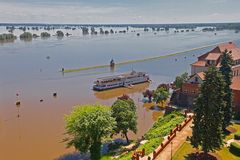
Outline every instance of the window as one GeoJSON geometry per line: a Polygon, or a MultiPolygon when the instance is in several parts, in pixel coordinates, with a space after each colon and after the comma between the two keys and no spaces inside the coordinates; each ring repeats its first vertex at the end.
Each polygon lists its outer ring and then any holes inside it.
{"type": "Polygon", "coordinates": [[[198,77],[195,77],[195,82],[198,82],[198,77]]]}

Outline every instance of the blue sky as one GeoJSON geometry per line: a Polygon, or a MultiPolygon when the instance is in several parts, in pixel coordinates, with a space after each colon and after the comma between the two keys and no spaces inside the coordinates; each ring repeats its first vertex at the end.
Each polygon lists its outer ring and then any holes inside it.
{"type": "Polygon", "coordinates": [[[189,23],[212,22],[240,22],[240,0],[0,0],[0,23],[8,22],[27,23],[86,23],[129,23],[189,23]]]}

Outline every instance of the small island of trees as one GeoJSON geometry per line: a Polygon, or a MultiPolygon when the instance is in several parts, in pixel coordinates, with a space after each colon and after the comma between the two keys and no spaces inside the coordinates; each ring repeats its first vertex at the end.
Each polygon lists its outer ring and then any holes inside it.
{"type": "Polygon", "coordinates": [[[47,32],[42,32],[41,34],[41,38],[48,38],[52,35],[47,32]]]}
{"type": "Polygon", "coordinates": [[[56,36],[60,38],[64,37],[64,33],[62,31],[58,30],[56,33],[56,36]]]}
{"type": "Polygon", "coordinates": [[[0,42],[13,42],[17,37],[12,34],[0,34],[0,42]]]}
{"type": "Polygon", "coordinates": [[[28,32],[24,32],[24,33],[20,35],[20,39],[22,40],[26,40],[27,41],[32,40],[33,36],[32,33],[28,32]]]}

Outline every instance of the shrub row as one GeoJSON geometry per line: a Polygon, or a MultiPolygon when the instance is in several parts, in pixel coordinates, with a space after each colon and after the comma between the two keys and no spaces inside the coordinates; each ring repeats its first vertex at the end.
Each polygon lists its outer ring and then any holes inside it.
{"type": "Polygon", "coordinates": [[[236,140],[240,140],[240,132],[238,132],[234,134],[234,139],[236,140]]]}
{"type": "Polygon", "coordinates": [[[237,142],[232,142],[230,145],[230,152],[238,156],[240,156],[240,144],[236,143],[237,142]]]}
{"type": "Polygon", "coordinates": [[[151,129],[145,134],[145,138],[148,139],[156,138],[161,137],[163,137],[169,134],[170,130],[172,130],[178,124],[179,124],[184,121],[185,118],[184,117],[181,113],[177,112],[174,112],[170,114],[160,118],[156,121],[151,129]]]}

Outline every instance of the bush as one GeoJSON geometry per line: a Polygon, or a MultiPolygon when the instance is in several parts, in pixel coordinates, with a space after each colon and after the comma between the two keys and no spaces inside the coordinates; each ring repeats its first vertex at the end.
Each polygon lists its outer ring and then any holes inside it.
{"type": "Polygon", "coordinates": [[[33,37],[32,33],[28,32],[24,32],[24,33],[20,35],[20,39],[25,40],[31,40],[33,37]]]}
{"type": "MultiPolygon", "coordinates": [[[[148,140],[145,144],[139,146],[136,150],[140,151],[143,149],[145,149],[146,156],[147,155],[151,153],[160,145],[163,140],[163,137],[169,134],[170,130],[171,130],[178,124],[184,121],[184,117],[181,113],[177,112],[172,112],[172,113],[163,117],[161,117],[156,121],[151,129],[146,133],[144,137],[148,140]]],[[[117,160],[130,160],[133,153],[134,153],[133,151],[129,152],[129,153],[121,155],[117,160]]]]}
{"type": "Polygon", "coordinates": [[[238,132],[234,134],[234,139],[236,140],[240,140],[240,132],[238,132]]]}
{"type": "Polygon", "coordinates": [[[64,37],[64,33],[63,32],[59,30],[59,31],[56,32],[57,37],[64,37]]]}
{"type": "Polygon", "coordinates": [[[51,36],[50,34],[46,32],[42,32],[41,35],[42,38],[47,38],[51,36]]]}
{"type": "Polygon", "coordinates": [[[230,145],[230,152],[237,156],[240,156],[240,144],[236,143],[237,142],[232,142],[230,145]]]}
{"type": "Polygon", "coordinates": [[[138,150],[142,151],[140,150],[145,149],[145,154],[148,155],[151,153],[162,143],[163,139],[164,138],[154,138],[152,139],[151,139],[144,144],[139,147],[138,150]]]}
{"type": "Polygon", "coordinates": [[[145,138],[148,139],[156,138],[159,137],[163,137],[169,134],[170,130],[172,130],[178,124],[183,122],[185,118],[184,117],[181,113],[177,112],[173,112],[170,114],[160,118],[156,121],[151,129],[145,134],[145,138]]]}
{"type": "Polygon", "coordinates": [[[0,42],[10,41],[14,41],[16,38],[17,37],[12,34],[0,34],[0,42]]]}

